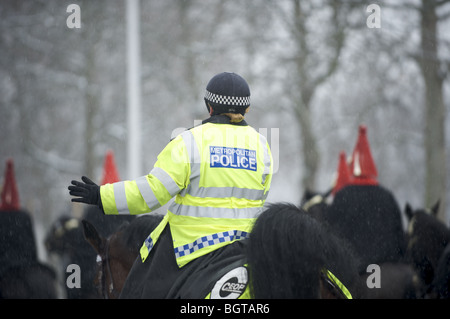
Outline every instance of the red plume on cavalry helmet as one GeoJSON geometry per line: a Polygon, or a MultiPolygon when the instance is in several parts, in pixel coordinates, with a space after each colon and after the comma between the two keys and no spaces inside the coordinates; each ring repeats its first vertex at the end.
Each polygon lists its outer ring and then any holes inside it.
{"type": "Polygon", "coordinates": [[[16,211],[20,209],[19,195],[15,178],[14,171],[14,164],[12,159],[8,159],[6,165],[3,187],[1,193],[1,199],[0,210],[7,211],[16,211]]]}
{"type": "Polygon", "coordinates": [[[351,173],[350,175],[349,167],[347,162],[346,155],[344,151],[341,151],[339,155],[339,159],[337,175],[336,181],[334,186],[332,190],[333,195],[341,189],[346,186],[350,184],[351,184],[352,178],[351,173]]]}
{"type": "Polygon", "coordinates": [[[353,176],[352,180],[352,184],[361,185],[378,185],[377,176],[378,176],[376,166],[371,153],[370,147],[367,136],[367,128],[363,125],[359,125],[359,135],[354,149],[352,155],[350,165],[349,163],[350,172],[353,176]]]}
{"type": "Polygon", "coordinates": [[[108,151],[105,157],[103,169],[103,175],[101,185],[103,185],[109,183],[114,183],[120,181],[118,172],[116,166],[113,153],[110,149],[110,151],[108,151]]]}

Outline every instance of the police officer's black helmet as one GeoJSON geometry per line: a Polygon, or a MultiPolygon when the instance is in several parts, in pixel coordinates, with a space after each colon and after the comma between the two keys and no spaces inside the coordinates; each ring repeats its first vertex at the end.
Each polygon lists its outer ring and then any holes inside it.
{"type": "Polygon", "coordinates": [[[206,88],[206,93],[204,99],[209,113],[211,105],[214,111],[213,115],[224,113],[241,113],[243,116],[247,107],[250,106],[250,89],[245,79],[235,73],[224,72],[216,75],[210,80],[206,88]]]}

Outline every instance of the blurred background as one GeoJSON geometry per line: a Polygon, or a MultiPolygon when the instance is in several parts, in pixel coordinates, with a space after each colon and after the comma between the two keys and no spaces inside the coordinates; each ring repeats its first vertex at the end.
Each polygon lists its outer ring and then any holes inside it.
{"type": "Polygon", "coordinates": [[[203,100],[204,90],[210,78],[222,71],[236,72],[247,80],[251,88],[252,105],[246,119],[249,124],[266,132],[275,155],[276,169],[268,202],[286,201],[299,204],[305,189],[325,192],[333,185],[340,150],[350,155],[356,142],[359,124],[366,125],[371,148],[378,170],[379,182],[394,193],[402,209],[407,201],[415,207],[429,207],[441,198],[440,218],[448,223],[450,212],[449,125],[450,83],[450,1],[410,0],[399,1],[303,0],[207,0],[140,0],[138,9],[140,60],[138,67],[141,96],[141,112],[138,117],[140,164],[134,174],[127,157],[129,140],[127,74],[127,0],[72,1],[52,0],[2,0],[0,6],[0,164],[13,158],[21,205],[33,216],[38,242],[54,220],[63,214],[80,215],[81,205],[71,203],[67,188],[71,181],[85,175],[100,183],[106,151],[112,149],[121,179],[133,179],[150,171],[158,155],[177,128],[188,128],[208,116],[203,100]],[[73,27],[76,11],[68,10],[71,4],[78,4],[80,25],[73,27]]]}

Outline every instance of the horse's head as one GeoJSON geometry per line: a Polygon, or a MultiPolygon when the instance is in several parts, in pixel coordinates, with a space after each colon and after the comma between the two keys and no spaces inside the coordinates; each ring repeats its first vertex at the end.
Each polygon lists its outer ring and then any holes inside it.
{"type": "Polygon", "coordinates": [[[327,197],[331,194],[331,190],[324,193],[316,192],[307,189],[304,193],[301,202],[301,208],[311,216],[318,220],[322,220],[322,218],[326,211],[329,206],[327,202],[327,197]]]}
{"type": "Polygon", "coordinates": [[[405,204],[405,214],[407,217],[409,222],[411,223],[416,215],[416,213],[419,213],[419,215],[425,214],[433,217],[436,218],[439,211],[440,204],[440,200],[439,200],[430,208],[418,209],[414,210],[410,204],[408,203],[405,204]]]}
{"type": "Polygon", "coordinates": [[[67,216],[63,216],[56,220],[53,224],[50,229],[47,233],[44,243],[46,248],[49,253],[53,253],[61,255],[69,252],[73,249],[76,249],[78,245],[83,238],[80,226],[80,221],[76,218],[67,216]]]}
{"type": "Polygon", "coordinates": [[[84,231],[84,235],[86,239],[98,254],[97,258],[98,270],[97,268],[96,284],[102,297],[107,298],[117,298],[122,290],[126,279],[133,264],[139,254],[139,251],[145,239],[158,224],[162,220],[162,216],[153,214],[140,217],[135,219],[130,222],[125,222],[111,235],[107,238],[101,235],[91,223],[85,220],[82,221],[84,231]]]}
{"type": "Polygon", "coordinates": [[[106,299],[111,298],[118,298],[129,272],[131,266],[129,260],[136,257],[134,256],[129,257],[130,253],[124,246],[122,238],[121,240],[122,233],[121,229],[107,238],[103,237],[92,224],[85,220],[82,221],[85,238],[97,253],[97,273],[95,277],[95,283],[98,289],[99,294],[106,299]]]}
{"type": "Polygon", "coordinates": [[[410,204],[408,203],[405,204],[405,214],[408,220],[407,232],[408,240],[409,245],[415,244],[419,239],[424,240],[430,235],[434,237],[433,233],[437,232],[439,234],[445,234],[448,230],[447,226],[438,219],[437,216],[439,209],[440,202],[438,200],[435,205],[430,208],[421,208],[414,210],[410,204]]]}
{"type": "Polygon", "coordinates": [[[433,279],[436,266],[439,258],[445,247],[450,241],[450,231],[447,226],[436,217],[439,209],[439,200],[431,209],[418,209],[414,210],[408,202],[405,206],[405,213],[409,221],[407,229],[407,251],[406,255],[408,260],[416,267],[425,285],[429,285],[433,279]]]}

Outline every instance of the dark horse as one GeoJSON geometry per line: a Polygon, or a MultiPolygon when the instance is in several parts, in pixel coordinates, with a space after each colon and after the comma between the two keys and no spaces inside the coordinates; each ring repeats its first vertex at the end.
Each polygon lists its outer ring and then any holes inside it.
{"type": "MultiPolygon", "coordinates": [[[[230,275],[243,268],[246,277],[248,268],[250,298],[346,298],[345,289],[357,293],[358,279],[355,258],[347,246],[334,236],[319,222],[292,204],[279,203],[270,205],[257,219],[249,239],[238,242],[241,249],[237,256],[229,256],[225,253],[220,253],[193,268],[191,275],[181,278],[174,286],[168,298],[183,298],[228,297],[236,295],[235,291],[225,290],[238,279],[230,275]],[[342,283],[347,288],[339,288],[342,283]],[[219,293],[213,294],[216,289],[219,293]]],[[[95,228],[84,221],[85,236],[101,257],[99,272],[103,297],[114,298],[118,296],[129,271],[136,259],[143,241],[156,225],[150,218],[155,216],[149,215],[137,219],[107,239],[97,235],[95,228]]],[[[143,277],[130,278],[126,280],[143,281],[143,277]]]]}
{"type": "Polygon", "coordinates": [[[324,196],[312,196],[305,192],[303,207],[313,216],[326,225],[336,235],[349,244],[359,260],[358,271],[362,278],[361,293],[361,298],[387,298],[400,299],[416,297],[418,288],[414,280],[415,272],[413,268],[405,259],[406,242],[402,224],[401,211],[393,194],[384,187],[377,185],[348,185],[335,193],[332,203],[328,204],[324,202],[324,196]],[[381,283],[380,287],[370,289],[365,283],[371,274],[369,265],[376,265],[380,267],[381,283]]]}
{"type": "Polygon", "coordinates": [[[22,210],[16,211],[8,211],[2,210],[0,213],[0,299],[41,299],[58,298],[57,294],[56,285],[57,285],[56,274],[53,269],[39,261],[38,257],[31,216],[27,212],[22,210]]]}
{"type": "Polygon", "coordinates": [[[449,298],[450,268],[450,250],[449,246],[450,240],[450,229],[442,222],[436,218],[437,213],[439,209],[439,201],[430,209],[421,209],[413,210],[411,206],[407,203],[405,206],[405,213],[409,220],[407,236],[408,241],[407,250],[407,256],[408,260],[415,268],[418,274],[423,288],[421,292],[422,297],[429,298],[449,298]]]}
{"type": "Polygon", "coordinates": [[[98,255],[97,260],[98,265],[94,281],[98,289],[98,296],[105,298],[118,298],[130,270],[138,254],[144,240],[149,234],[159,223],[162,219],[162,215],[155,215],[151,214],[137,218],[130,222],[124,222],[117,231],[107,237],[103,236],[96,228],[93,224],[86,220],[82,220],[84,234],[85,238],[94,249],[98,255]]]}
{"type": "Polygon", "coordinates": [[[350,291],[356,297],[358,293],[359,281],[357,273],[357,259],[347,244],[328,230],[325,225],[310,216],[302,209],[287,203],[270,204],[267,209],[260,215],[256,221],[248,242],[246,253],[248,260],[253,298],[317,298],[324,297],[324,290],[320,290],[321,284],[320,275],[324,269],[331,271],[350,291]]]}
{"type": "MultiPolygon", "coordinates": [[[[97,288],[94,284],[96,263],[95,259],[97,254],[85,239],[82,226],[81,219],[69,216],[61,216],[52,225],[46,235],[45,242],[45,246],[49,254],[58,256],[59,264],[55,265],[62,273],[60,281],[65,290],[65,297],[69,299],[87,299],[98,298],[97,288]],[[70,275],[66,271],[68,264],[77,264],[83,272],[80,278],[80,288],[69,288],[66,284],[66,277],[70,275]]],[[[115,233],[122,223],[135,219],[135,216],[126,216],[122,215],[114,216],[105,216],[97,206],[88,206],[83,213],[83,218],[99,229],[99,235],[105,237],[115,233]]]]}
{"type": "Polygon", "coordinates": [[[57,259],[51,258],[55,268],[61,273],[59,281],[64,293],[62,297],[70,299],[89,299],[96,298],[96,291],[93,284],[95,261],[96,255],[84,238],[81,225],[81,221],[77,218],[64,215],[58,218],[51,226],[46,235],[44,243],[47,251],[51,257],[57,256],[57,259]],[[68,273],[66,271],[69,264],[75,264],[79,266],[82,271],[82,276],[80,276],[80,288],[72,289],[67,286],[66,281],[68,273]]]}

